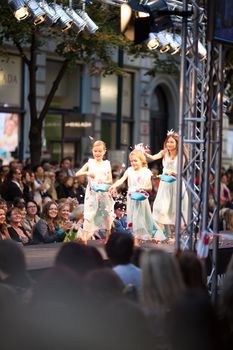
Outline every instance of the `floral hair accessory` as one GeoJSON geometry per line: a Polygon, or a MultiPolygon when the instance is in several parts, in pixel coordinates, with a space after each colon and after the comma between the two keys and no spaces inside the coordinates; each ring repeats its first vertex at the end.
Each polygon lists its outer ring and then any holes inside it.
{"type": "Polygon", "coordinates": [[[140,143],[134,146],[134,150],[138,150],[142,152],[143,154],[150,151],[149,147],[147,144],[145,147],[143,143],[140,143]]]}
{"type": "Polygon", "coordinates": [[[176,132],[172,129],[167,131],[167,136],[175,136],[173,135],[178,136],[178,133],[176,132]]]}

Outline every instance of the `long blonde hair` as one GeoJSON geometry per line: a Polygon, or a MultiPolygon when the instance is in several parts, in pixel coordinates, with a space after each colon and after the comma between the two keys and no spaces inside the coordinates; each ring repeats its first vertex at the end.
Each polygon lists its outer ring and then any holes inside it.
{"type": "Polygon", "coordinates": [[[184,285],[177,261],[173,255],[161,250],[154,248],[150,248],[143,252],[140,260],[140,264],[142,271],[142,303],[148,310],[155,311],[159,313],[166,313],[170,308],[173,303],[180,294],[184,289],[184,285]]]}
{"type": "Polygon", "coordinates": [[[142,163],[142,167],[148,167],[147,160],[146,162],[146,158],[143,152],[139,150],[132,150],[134,151],[130,152],[129,157],[130,160],[130,157],[134,156],[138,158],[141,162],[142,163]]]}

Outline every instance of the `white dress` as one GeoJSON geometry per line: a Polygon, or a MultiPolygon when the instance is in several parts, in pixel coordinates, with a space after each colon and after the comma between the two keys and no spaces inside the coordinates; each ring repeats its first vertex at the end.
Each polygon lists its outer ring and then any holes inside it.
{"type": "Polygon", "coordinates": [[[128,227],[131,228],[135,237],[144,240],[149,240],[153,238],[157,240],[165,240],[166,238],[162,232],[153,220],[150,206],[148,198],[142,201],[135,200],[131,199],[130,193],[139,189],[148,188],[151,186],[151,180],[152,172],[148,168],[144,167],[139,171],[135,171],[132,167],[129,167],[127,171],[128,171],[128,184],[127,207],[127,219],[128,227]]]}
{"type": "Polygon", "coordinates": [[[93,159],[88,159],[88,171],[95,174],[95,179],[88,178],[88,184],[86,189],[84,205],[84,224],[83,226],[84,230],[90,233],[93,233],[97,230],[102,229],[106,229],[110,230],[115,216],[114,213],[114,202],[112,196],[109,192],[95,192],[92,188],[93,185],[99,183],[107,181],[111,172],[111,168],[109,160],[103,160],[101,163],[97,162],[93,159]]]}
{"type": "MultiPolygon", "coordinates": [[[[177,185],[177,181],[171,182],[160,181],[158,191],[155,200],[153,204],[153,217],[156,222],[167,225],[175,225],[176,217],[176,201],[177,185]]],[[[163,173],[165,174],[171,172],[177,173],[178,165],[178,155],[173,159],[166,153],[163,159],[163,173]]],[[[182,214],[186,223],[187,222],[188,206],[188,195],[183,181],[182,190],[182,214]]],[[[184,223],[183,219],[181,223],[184,223]]]]}

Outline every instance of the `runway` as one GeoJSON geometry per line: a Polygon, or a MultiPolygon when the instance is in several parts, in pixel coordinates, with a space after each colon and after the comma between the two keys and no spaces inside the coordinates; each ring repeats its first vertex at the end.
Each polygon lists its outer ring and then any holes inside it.
{"type": "MultiPolygon", "coordinates": [[[[53,243],[49,244],[42,244],[27,246],[23,247],[25,255],[27,267],[28,270],[41,270],[51,268],[53,265],[57,254],[63,243],[53,243]]],[[[108,259],[105,250],[104,244],[95,240],[88,241],[88,245],[92,245],[96,247],[101,254],[104,259],[108,259]]],[[[172,253],[175,249],[173,244],[150,244],[160,249],[164,249],[168,252],[172,253]]]]}

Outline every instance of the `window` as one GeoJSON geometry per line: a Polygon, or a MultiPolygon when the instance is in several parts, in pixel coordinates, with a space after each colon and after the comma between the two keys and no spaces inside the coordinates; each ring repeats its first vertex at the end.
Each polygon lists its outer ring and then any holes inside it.
{"type": "Polygon", "coordinates": [[[21,96],[22,74],[22,62],[20,57],[10,55],[5,57],[0,56],[0,105],[4,107],[21,107],[21,96]]]}
{"type": "MultiPolygon", "coordinates": [[[[117,99],[117,76],[111,75],[112,76],[102,77],[101,80],[101,87],[100,91],[101,99],[101,116],[102,120],[101,127],[101,136],[104,141],[109,149],[115,149],[116,143],[116,121],[117,99]]],[[[122,117],[121,140],[121,144],[122,148],[127,148],[132,142],[132,135],[133,113],[133,79],[134,77],[132,73],[127,73],[123,78],[122,110],[122,117]]]]}
{"type": "MultiPolygon", "coordinates": [[[[76,109],[80,107],[80,72],[81,68],[78,64],[73,70],[69,68],[66,71],[61,81],[51,104],[50,108],[63,109],[72,109],[76,108],[76,109]]],[[[48,95],[53,83],[56,78],[59,71],[62,65],[62,62],[48,60],[46,68],[46,95],[48,95]]]]}

